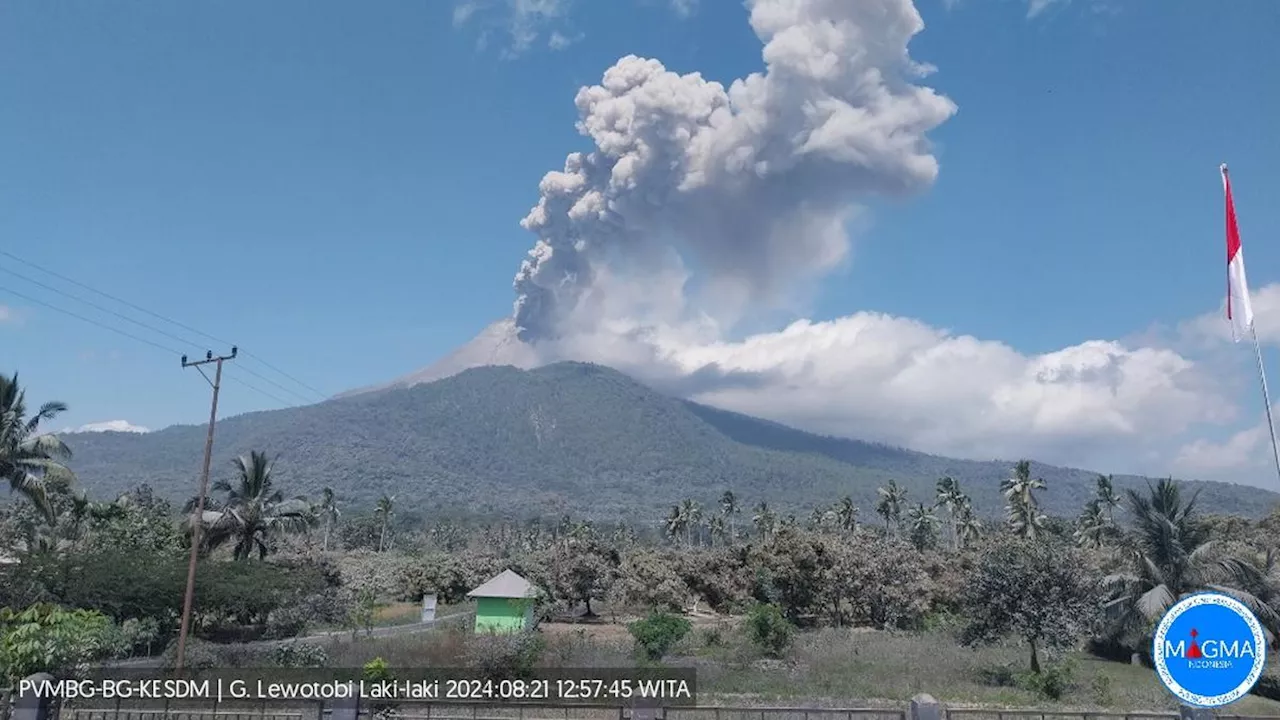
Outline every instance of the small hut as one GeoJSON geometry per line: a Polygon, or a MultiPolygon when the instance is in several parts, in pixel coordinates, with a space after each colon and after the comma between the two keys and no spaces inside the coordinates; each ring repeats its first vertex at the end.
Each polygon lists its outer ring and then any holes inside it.
{"type": "Polygon", "coordinates": [[[476,633],[510,633],[530,629],[533,625],[533,613],[537,590],[525,578],[508,569],[468,593],[468,597],[477,600],[475,627],[476,633]]]}

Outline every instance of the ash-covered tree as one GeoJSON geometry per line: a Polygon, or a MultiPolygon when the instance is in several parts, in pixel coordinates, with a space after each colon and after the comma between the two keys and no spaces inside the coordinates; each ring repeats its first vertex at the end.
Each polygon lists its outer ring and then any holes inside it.
{"type": "Polygon", "coordinates": [[[1097,582],[1088,575],[1085,564],[1074,549],[1058,543],[1022,538],[1008,538],[992,547],[982,559],[963,597],[970,623],[961,631],[961,642],[971,646],[995,642],[1010,635],[1022,638],[1029,647],[1031,672],[1041,673],[1040,651],[1072,647],[1094,628],[1100,609],[1097,582]]]}
{"type": "Polygon", "coordinates": [[[556,596],[573,605],[581,604],[585,606],[585,616],[594,617],[591,601],[604,599],[616,577],[619,559],[617,552],[602,541],[588,525],[585,530],[570,537],[552,553],[549,565],[549,578],[556,596]]]}
{"type": "Polygon", "coordinates": [[[617,580],[613,588],[613,596],[625,605],[642,607],[648,610],[679,612],[683,610],[692,594],[675,568],[675,559],[664,553],[653,549],[639,549],[627,554],[619,568],[617,580]]]}

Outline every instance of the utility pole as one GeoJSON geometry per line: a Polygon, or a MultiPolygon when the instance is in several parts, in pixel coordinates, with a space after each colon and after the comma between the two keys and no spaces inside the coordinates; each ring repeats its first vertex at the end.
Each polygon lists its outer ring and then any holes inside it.
{"type": "Polygon", "coordinates": [[[196,506],[191,525],[191,549],[176,657],[176,671],[182,671],[184,663],[186,641],[188,636],[193,600],[196,571],[200,542],[200,532],[203,522],[203,513],[207,493],[217,409],[223,362],[236,358],[238,348],[233,346],[229,356],[215,356],[208,350],[205,359],[200,361],[190,362],[185,354],[181,359],[183,368],[195,367],[210,384],[213,390],[200,485],[196,506]],[[214,378],[211,382],[200,366],[214,363],[216,368],[214,378]]]}

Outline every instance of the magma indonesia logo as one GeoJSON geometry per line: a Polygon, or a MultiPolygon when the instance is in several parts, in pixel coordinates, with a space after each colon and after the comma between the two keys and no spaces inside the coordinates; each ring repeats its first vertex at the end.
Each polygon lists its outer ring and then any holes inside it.
{"type": "Polygon", "coordinates": [[[1262,626],[1250,610],[1238,600],[1219,593],[1199,593],[1184,598],[1168,610],[1157,627],[1152,648],[1154,664],[1161,680],[1168,690],[1186,704],[1198,707],[1217,707],[1234,702],[1251,691],[1262,673],[1266,657],[1266,641],[1262,626]]]}

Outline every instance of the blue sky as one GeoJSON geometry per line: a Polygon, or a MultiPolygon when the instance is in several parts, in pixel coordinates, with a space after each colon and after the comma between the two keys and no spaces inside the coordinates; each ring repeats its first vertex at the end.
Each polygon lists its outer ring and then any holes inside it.
{"type": "MultiPolygon", "coordinates": [[[[386,380],[430,363],[512,311],[512,277],[534,239],[518,222],[537,201],[539,178],[591,143],[576,132],[573,95],[626,53],[656,58],[671,70],[725,82],[762,70],[761,47],[741,2],[702,0],[684,14],[666,0],[489,2],[469,14],[448,1],[367,4],[286,0],[269,3],[4,3],[0,16],[0,249],[239,346],[253,355],[228,366],[230,381],[223,396],[223,416],[319,399],[318,394],[258,363],[261,358],[325,395],[386,380]],[[516,5],[556,12],[520,15],[516,5]]],[[[1257,290],[1276,280],[1280,149],[1272,126],[1278,113],[1280,6],[1264,0],[1185,2],[918,0],[926,28],[910,42],[911,56],[938,69],[917,82],[952,99],[959,111],[928,134],[941,169],[933,186],[908,200],[867,199],[847,263],[825,279],[803,314],[818,321],[873,311],[1009,346],[1027,357],[1098,339],[1150,344],[1152,327],[1170,329],[1217,310],[1225,288],[1219,162],[1230,163],[1251,281],[1257,290]]],[[[204,420],[209,388],[167,352],[57,313],[12,290],[193,355],[221,347],[0,255],[0,370],[19,370],[34,399],[62,399],[72,406],[61,427],[121,419],[151,428],[204,420]],[[30,283],[32,278],[190,339],[186,345],[30,283]]],[[[1178,429],[1180,448],[1201,438],[1227,440],[1256,420],[1248,374],[1231,396],[1242,412],[1214,429],[1178,429]]],[[[887,439],[980,456],[1005,452],[1013,442],[904,436],[887,439]]],[[[1123,460],[1136,469],[1165,469],[1151,454],[1123,460]]],[[[1068,460],[1074,438],[1048,450],[1050,459],[1068,460]]],[[[1143,425],[1144,438],[1158,440],[1167,429],[1143,425]]],[[[722,404],[750,410],[726,394],[722,404]]]]}

